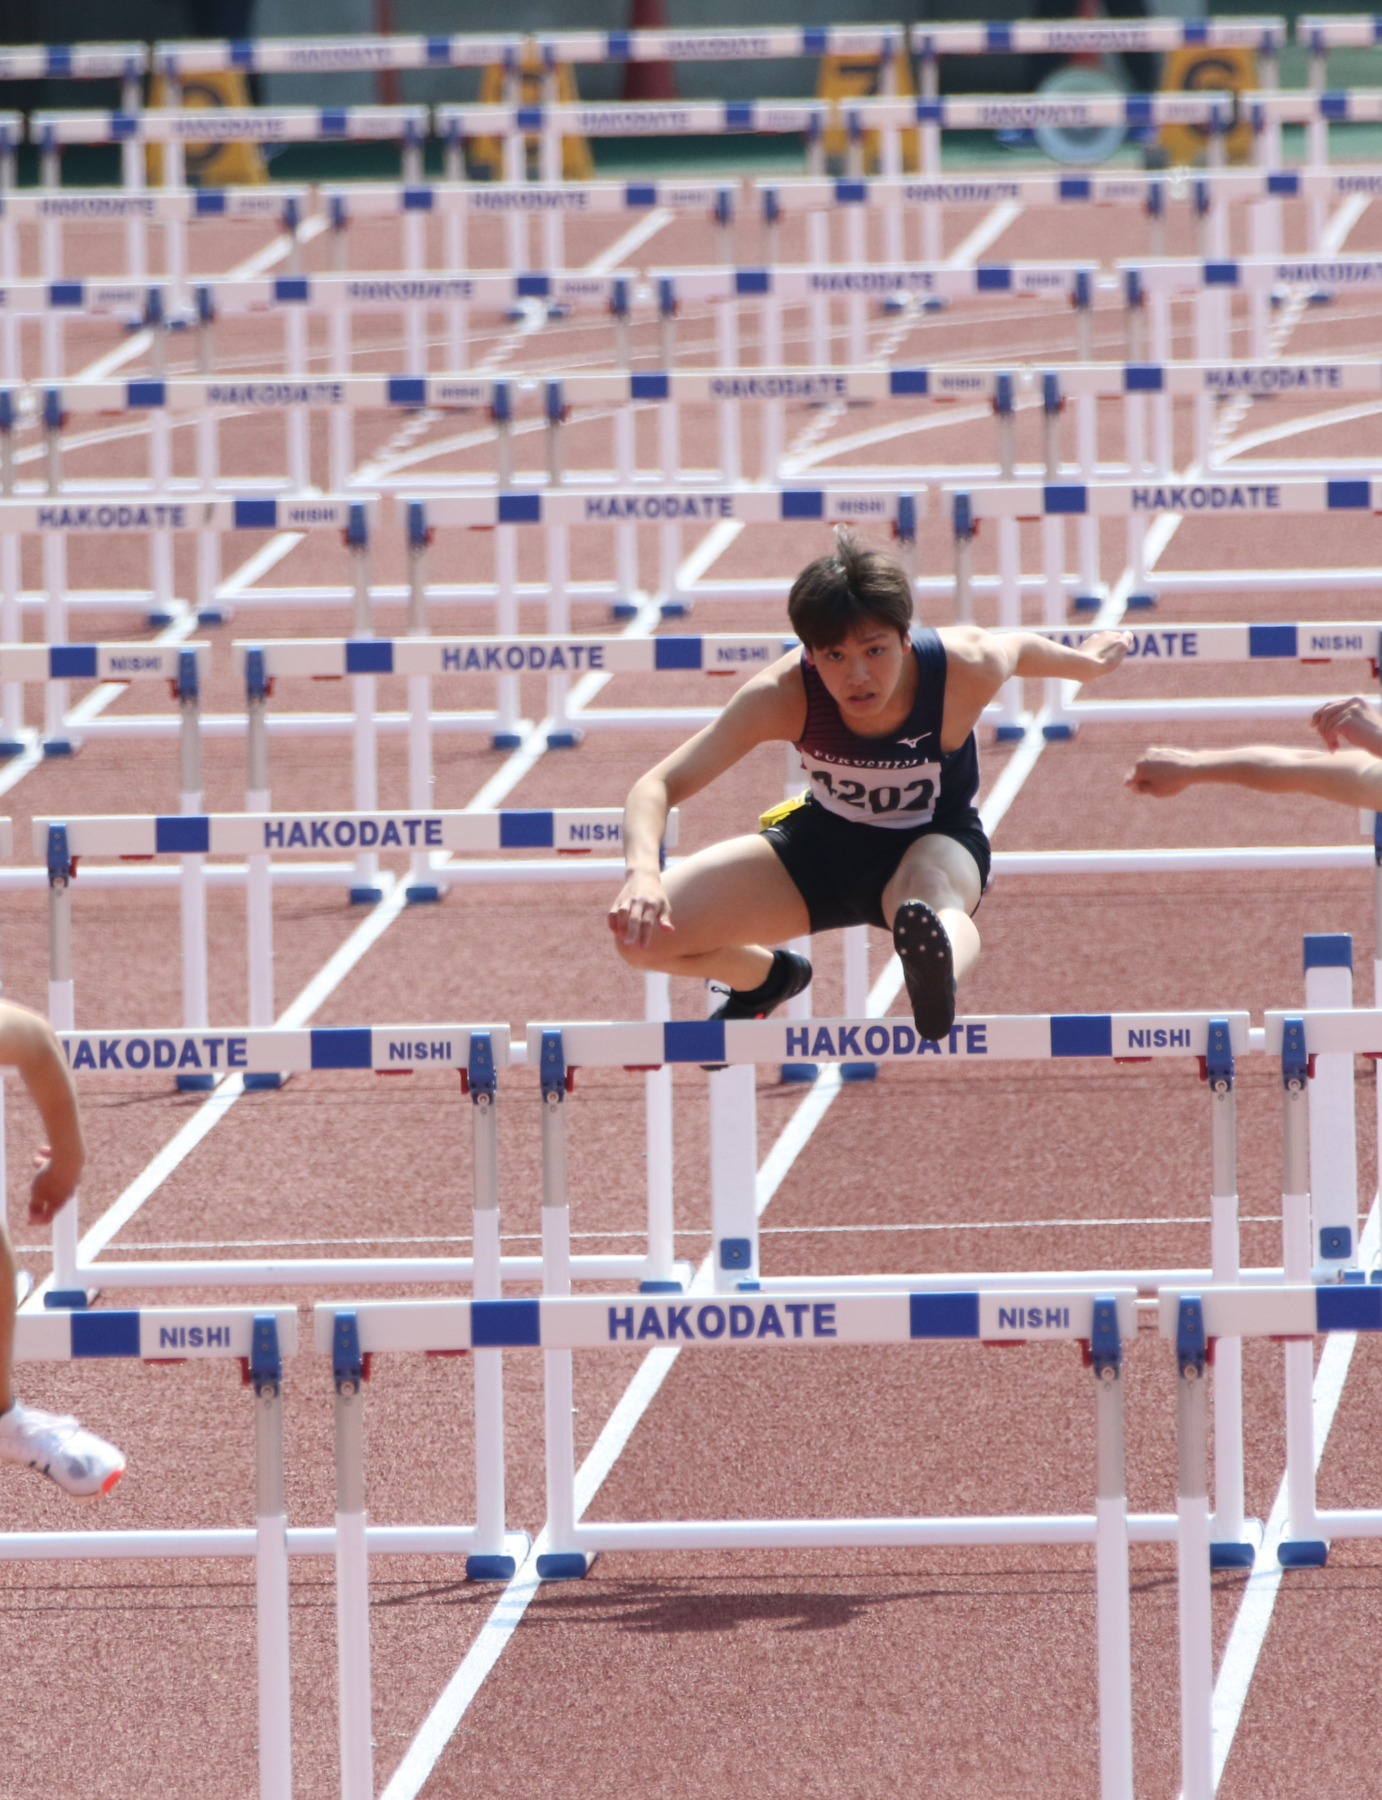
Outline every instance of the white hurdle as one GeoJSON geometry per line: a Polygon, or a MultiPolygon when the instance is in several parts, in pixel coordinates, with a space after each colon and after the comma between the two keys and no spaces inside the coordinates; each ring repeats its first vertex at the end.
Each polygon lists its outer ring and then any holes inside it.
{"type": "MultiPolygon", "coordinates": [[[[621,1067],[637,1072],[688,1062],[710,1068],[712,1291],[721,1296],[749,1294],[810,1298],[826,1290],[863,1295],[905,1288],[932,1294],[969,1286],[1009,1290],[1040,1286],[1099,1292],[1112,1278],[1101,1271],[1046,1271],[1009,1275],[859,1275],[840,1278],[763,1275],[760,1266],[755,1181],[755,1065],[857,1060],[1018,1061],[1089,1058],[1139,1063],[1191,1058],[1201,1066],[1211,1111],[1211,1269],[1119,1271],[1116,1282],[1149,1293],[1173,1283],[1281,1282],[1281,1270],[1241,1270],[1238,1265],[1235,1064],[1249,1049],[1247,1013],[990,1016],[958,1019],[947,1040],[926,1041],[903,1019],[695,1021],[528,1025],[527,1060],[542,1072],[544,1100],[544,1230],[549,1259],[545,1293],[569,1292],[569,1199],[566,1178],[564,1093],[579,1066],[621,1067]]],[[[1243,1480],[1240,1385],[1229,1355],[1223,1371],[1224,1400],[1217,1415],[1215,1557],[1225,1566],[1240,1566],[1253,1555],[1245,1539],[1243,1480]]]]}
{"type": "Polygon", "coordinates": [[[266,1308],[190,1308],[58,1313],[21,1313],[16,1322],[16,1362],[123,1359],[164,1362],[238,1359],[253,1391],[256,1456],[255,1525],[250,1528],[9,1532],[0,1534],[0,1561],[63,1561],[78,1559],[253,1556],[255,1564],[258,1715],[258,1800],[290,1800],[293,1792],[291,1734],[288,1551],[285,1490],[282,1393],[284,1358],[297,1354],[297,1313],[293,1307],[266,1308]]]}
{"type": "MultiPolygon", "coordinates": [[[[793,1305],[746,1293],[733,1300],[615,1296],[573,1298],[554,1285],[555,1271],[540,1298],[494,1302],[368,1303],[347,1309],[329,1303],[315,1308],[317,1348],[331,1350],[347,1327],[369,1353],[534,1347],[543,1349],[547,1399],[547,1550],[536,1561],[543,1580],[580,1578],[601,1550],[1088,1543],[1094,1545],[1098,1596],[1097,1649],[1102,1794],[1105,1800],[1133,1800],[1128,1538],[1167,1540],[1174,1535],[1174,1518],[1150,1514],[1128,1519],[1124,1470],[1122,1343],[1136,1334],[1133,1291],[1111,1285],[1096,1293],[1029,1287],[1021,1292],[908,1292],[900,1278],[895,1292],[861,1296],[839,1289],[793,1305]],[[822,1349],[862,1343],[909,1345],[978,1341],[1086,1343],[1094,1375],[1096,1447],[1092,1514],[1020,1517],[914,1517],[589,1523],[576,1517],[571,1402],[571,1353],[655,1342],[699,1349],[822,1349]]],[[[348,1712],[343,1680],[341,1732],[355,1731],[363,1751],[369,1724],[348,1712]]],[[[337,1587],[344,1603],[361,1588],[364,1556],[337,1587]]],[[[559,1108],[544,1067],[544,1142],[549,1116],[559,1108]]],[[[544,1215],[551,1211],[551,1188],[544,1192],[544,1215]]],[[[544,1216],[550,1242],[560,1235],[544,1216]]]]}
{"type": "MultiPolygon", "coordinates": [[[[209,674],[211,645],[204,642],[133,644],[126,642],[37,644],[12,641],[0,645],[0,757],[16,756],[28,749],[31,739],[23,723],[23,687],[28,684],[45,684],[45,723],[39,738],[45,758],[71,754],[82,742],[80,733],[71,733],[65,724],[70,680],[85,680],[122,684],[166,680],[179,707],[181,747],[181,797],[184,811],[199,811],[201,800],[200,691],[209,674]]],[[[17,617],[5,619],[6,635],[19,638],[17,617]]]]}

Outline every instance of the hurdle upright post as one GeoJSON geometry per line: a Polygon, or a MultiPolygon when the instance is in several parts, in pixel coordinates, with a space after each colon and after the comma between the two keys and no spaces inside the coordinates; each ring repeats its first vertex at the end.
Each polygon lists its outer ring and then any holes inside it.
{"type": "MultiPolygon", "coordinates": [[[[1095,480],[1097,472],[1097,437],[1098,401],[1092,393],[1081,393],[1075,399],[1077,454],[1082,480],[1087,484],[1095,480]]],[[[1080,587],[1084,594],[1095,596],[1101,588],[1099,521],[1095,513],[1087,512],[1079,518],[1077,528],[1080,587]]],[[[1077,271],[1074,295],[1077,324],[1078,360],[1086,364],[1093,360],[1092,282],[1088,271],[1077,271]]]]}
{"type": "MultiPolygon", "coordinates": [[[[428,675],[410,674],[407,679],[409,715],[408,738],[409,764],[409,804],[423,812],[432,809],[434,788],[431,721],[432,681],[428,675]]],[[[433,535],[427,524],[425,502],[410,499],[406,509],[406,547],[409,594],[408,637],[425,638],[430,635],[426,596],[426,559],[433,535]]],[[[407,903],[416,904],[440,900],[442,891],[432,870],[430,850],[412,850],[407,903]]]]}
{"type": "MultiPolygon", "coordinates": [[[[50,646],[67,643],[67,555],[66,534],[56,530],[43,533],[43,575],[45,591],[45,635],[50,646]]],[[[70,694],[67,680],[52,680],[46,685],[43,748],[45,757],[70,754],[74,746],[66,734],[65,719],[70,694]]],[[[48,493],[55,500],[60,491],[62,476],[61,432],[64,421],[60,391],[56,386],[45,389],[43,411],[48,493]]]]}
{"type": "Polygon", "coordinates": [[[1213,1661],[1206,1381],[1208,1354],[1202,1302],[1197,1295],[1180,1297],[1176,1336],[1178,1481],[1177,1485],[1178,1605],[1182,1746],[1182,1800],[1213,1800],[1213,1661]]]}
{"type": "MultiPolygon", "coordinates": [[[[20,643],[23,636],[20,598],[22,583],[20,534],[7,532],[0,536],[0,638],[6,643],[20,643]]],[[[6,682],[0,689],[0,755],[9,756],[20,753],[24,747],[24,703],[22,682],[6,682]]],[[[16,412],[14,390],[0,387],[0,491],[6,497],[13,497],[16,412]]]]}
{"type": "Polygon", "coordinates": [[[716,1293],[731,1293],[758,1285],[760,1275],[756,1194],[757,1144],[756,1121],[756,1065],[735,1064],[714,1071],[708,1076],[713,1282],[716,1293]]]}
{"type": "MultiPolygon", "coordinates": [[[[272,863],[267,853],[254,853],[247,858],[247,929],[249,1024],[262,1029],[273,1025],[274,993],[272,931],[272,863]]],[[[265,653],[261,647],[251,646],[246,653],[247,775],[246,812],[267,813],[270,809],[267,743],[267,702],[272,684],[265,671],[265,653]]],[[[254,1074],[245,1077],[246,1086],[277,1086],[277,1077],[254,1074]]]]}
{"type": "MultiPolygon", "coordinates": [[[[573,1392],[573,1363],[571,1350],[543,1350],[548,1549],[536,1559],[540,1579],[578,1579],[587,1574],[592,1558],[574,1547],[575,1524],[573,1392]]],[[[571,1293],[570,1223],[565,1102],[568,1078],[561,1031],[542,1032],[539,1063],[542,1100],[542,1247],[544,1296],[561,1297],[571,1293]]]]}
{"type": "Polygon", "coordinates": [[[288,1561],[281,1356],[275,1316],[267,1314],[255,1316],[247,1376],[254,1390],[256,1459],[256,1535],[255,1550],[260,1800],[292,1800],[290,1609],[288,1561]]]}
{"type": "MultiPolygon", "coordinates": [[[[49,900],[49,959],[48,1014],[50,1024],[58,1031],[74,1029],[74,990],[72,960],[71,896],[72,867],[65,824],[53,822],[47,830],[47,857],[49,900]]],[[[78,1261],[78,1202],[75,1194],[53,1215],[53,1289],[44,1298],[50,1306],[85,1307],[88,1298],[75,1277],[78,1261]]]]}
{"type": "MultiPolygon", "coordinates": [[[[182,853],[180,885],[184,1023],[189,1030],[209,1025],[205,856],[199,852],[182,853]]],[[[179,653],[175,692],[181,715],[181,811],[184,816],[199,816],[203,809],[199,679],[196,652],[184,648],[179,653]]],[[[178,1089],[202,1091],[215,1085],[210,1073],[183,1073],[177,1076],[178,1089]]]]}
{"type": "MultiPolygon", "coordinates": [[[[1309,1283],[1312,1273],[1309,1104],[1310,1057],[1307,1051],[1304,1019],[1296,1017],[1284,1020],[1281,1060],[1283,1099],[1283,1270],[1286,1283],[1309,1283]]],[[[1314,1458],[1313,1392],[1313,1342],[1307,1338],[1283,1343],[1285,1393],[1289,1535],[1279,1545],[1278,1556],[1283,1567],[1319,1567],[1326,1563],[1328,1548],[1317,1522],[1314,1458]]]]}
{"type": "Polygon", "coordinates": [[[360,1348],[357,1314],[344,1308],[335,1314],[332,1341],[336,1494],[336,1609],[341,1800],[374,1800],[368,1563],[362,1386],[367,1372],[360,1348]]]}
{"type": "MultiPolygon", "coordinates": [[[[1327,1053],[1317,1056],[1314,1077],[1308,1082],[1311,1219],[1311,1255],[1317,1277],[1327,1280],[1356,1265],[1358,1209],[1356,1120],[1353,1056],[1347,1053],[1327,1053]]],[[[1353,1007],[1353,942],[1348,933],[1307,934],[1304,939],[1305,995],[1308,1010],[1347,1010],[1353,1007]]]]}
{"type": "MultiPolygon", "coordinates": [[[[1216,1287],[1240,1284],[1241,1260],[1237,1182],[1235,1067],[1228,1020],[1211,1020],[1206,1041],[1205,1074],[1210,1096],[1211,1150],[1211,1279],[1216,1287]]],[[[1254,1547],[1245,1540],[1241,1338],[1217,1338],[1215,1354],[1215,1486],[1210,1554],[1213,1567],[1251,1567],[1254,1547]]]]}
{"type": "MultiPolygon", "coordinates": [[[[377,743],[377,677],[371,673],[357,673],[352,676],[354,716],[353,735],[355,808],[362,812],[373,812],[378,804],[377,743]]],[[[351,502],[345,536],[351,559],[353,591],[352,637],[362,646],[374,637],[370,567],[368,511],[364,502],[351,502]]],[[[354,881],[349,892],[351,904],[373,904],[383,897],[379,881],[379,859],[376,851],[360,850],[356,855],[354,881]]],[[[361,661],[368,661],[368,652],[358,651],[361,661]]]]}
{"type": "MultiPolygon", "coordinates": [[[[478,1348],[473,1350],[475,1425],[476,1534],[474,1551],[467,1556],[466,1573],[470,1580],[509,1580],[517,1569],[515,1559],[505,1551],[505,1482],[502,1350],[478,1348]]],[[[465,1082],[471,1100],[473,1193],[473,1298],[478,1301],[498,1300],[502,1295],[497,1122],[497,1083],[490,1033],[471,1033],[465,1082]]]]}
{"type": "MultiPolygon", "coordinates": [[[[644,1074],[646,1133],[648,1243],[646,1271],[639,1288],[644,1293],[679,1292],[683,1290],[675,1275],[673,1125],[673,1070],[666,1063],[644,1074]]],[[[671,1018],[670,976],[650,971],[644,975],[646,1020],[664,1022],[671,1018]]]]}
{"type": "Polygon", "coordinates": [[[952,497],[952,519],[955,567],[955,618],[958,623],[974,623],[974,613],[971,578],[972,549],[974,533],[974,526],[969,493],[958,490],[952,497]]]}
{"type": "Polygon", "coordinates": [[[1096,1444],[1096,1589],[1101,1800],[1133,1800],[1130,1579],[1125,1461],[1125,1434],[1122,1342],[1115,1296],[1094,1296],[1090,1356],[1095,1384],[1096,1444]]]}

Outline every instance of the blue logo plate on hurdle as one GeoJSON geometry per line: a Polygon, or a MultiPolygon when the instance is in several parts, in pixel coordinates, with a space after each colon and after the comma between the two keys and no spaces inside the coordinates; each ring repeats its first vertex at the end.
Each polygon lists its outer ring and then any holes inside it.
{"type": "Polygon", "coordinates": [[[71,1314],[71,1354],[75,1358],[139,1357],[141,1353],[139,1311],[78,1311],[71,1314]]]}
{"type": "Polygon", "coordinates": [[[910,1296],[910,1334],[913,1339],[947,1339],[962,1338],[977,1339],[979,1335],[979,1296],[977,1292],[914,1294],[910,1296]]]}
{"type": "Polygon", "coordinates": [[[725,1045],[724,1022],[717,1020],[669,1021],[664,1024],[664,1059],[667,1063],[690,1062],[720,1063],[725,1061],[725,1045]]]}
{"type": "Polygon", "coordinates": [[[373,1066],[372,1045],[372,1032],[367,1028],[312,1028],[311,1033],[311,1066],[312,1070],[331,1069],[369,1069],[373,1066]]]}
{"type": "Polygon", "coordinates": [[[155,849],[158,854],[208,854],[210,850],[209,835],[209,819],[203,815],[166,815],[157,817],[155,823],[155,849]]]}
{"type": "Polygon", "coordinates": [[[1053,1058],[1087,1056],[1112,1057],[1112,1015],[1052,1015],[1050,1019],[1050,1053],[1053,1058]]]}
{"type": "Polygon", "coordinates": [[[540,1345],[540,1302],[535,1299],[473,1301],[470,1310],[472,1347],[477,1348],[535,1347],[540,1345]]]}

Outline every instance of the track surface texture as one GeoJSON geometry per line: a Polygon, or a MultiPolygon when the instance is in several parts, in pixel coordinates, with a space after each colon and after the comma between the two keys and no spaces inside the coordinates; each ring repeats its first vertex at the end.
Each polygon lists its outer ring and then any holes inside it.
{"type": "MultiPolygon", "coordinates": [[[[686,1792],[865,1800],[916,1792],[946,1800],[1090,1800],[1098,1792],[1092,1555],[1082,1549],[603,1555],[583,1582],[539,1588],[469,1700],[417,1736],[502,1599],[448,1558],[375,1558],[371,1578],[377,1780],[392,1798],[533,1800],[631,1790],[656,1800],[686,1792]]],[[[826,1103],[758,1073],[760,1162],[805,1106],[820,1117],[763,1215],[766,1273],[1107,1268],[1208,1263],[1209,1115],[1193,1064],[1127,1068],[1078,1064],[884,1068],[826,1103]]],[[[1089,1511],[1093,1484],[1093,1396],[1074,1347],[933,1347],[674,1360],[588,1509],[597,1519],[1089,1511]]],[[[0,1563],[0,1627],[10,1681],[5,1791],[240,1800],[256,1784],[252,1564],[212,1561],[0,1563]]],[[[236,1100],[111,1238],[110,1256],[467,1253],[471,1119],[453,1080],[419,1073],[405,1082],[321,1074],[236,1100]]],[[[971,1013],[1278,1007],[1302,1002],[1301,934],[1350,930],[1365,963],[1371,898],[1365,874],[998,879],[978,914],[985,950],[960,1002],[971,1013]]],[[[606,940],[609,884],[571,879],[453,886],[440,907],[405,909],[308,1012],[314,1024],[640,1017],[644,993],[606,940]]],[[[254,1507],[251,1408],[233,1364],[25,1368],[25,1398],[81,1417],[125,1447],[130,1471],[110,1499],[85,1512],[19,1473],[0,1480],[0,1530],[250,1524],[254,1507]]],[[[1285,1575],[1220,1788],[1225,1800],[1339,1800],[1367,1791],[1382,1560],[1368,1544],[1336,1544],[1327,1571],[1285,1575]]],[[[1340,808],[1204,789],[1166,805],[1131,798],[1121,779],[1146,742],[1307,741],[1305,724],[1086,727],[1033,758],[995,832],[997,849],[1348,842],[1357,822],[1340,808]]],[[[447,1523],[474,1516],[469,1361],[395,1356],[377,1362],[366,1405],[371,1521],[447,1523]]],[[[125,1027],[181,1017],[175,894],[83,886],[75,888],[77,1023],[125,1027]]],[[[593,730],[579,750],[510,757],[476,733],[437,734],[435,804],[611,805],[680,732],[593,730]]],[[[620,1071],[590,1071],[568,1102],[575,1249],[636,1250],[644,1222],[642,1081],[620,1071]]],[[[992,456],[992,424],[977,410],[892,406],[787,416],[796,473],[827,485],[831,467],[961,465],[992,456]]],[[[73,760],[0,775],[21,848],[32,816],[176,809],[175,743],[90,741],[73,760]]],[[[1179,1787],[1175,1572],[1171,1547],[1133,1546],[1133,1633],[1138,1794],[1170,1799],[1179,1787]]],[[[1073,356],[1074,323],[1062,307],[1006,300],[870,322],[870,353],[921,362],[1073,356]]],[[[80,1211],[90,1229],[205,1103],[150,1078],[108,1076],[83,1086],[91,1155],[80,1211]]],[[[1164,548],[1160,568],[1379,565],[1382,527],[1367,518],[1184,523],[1164,548]]],[[[300,1557],[293,1562],[295,1793],[316,1800],[338,1791],[331,1559],[300,1557]]],[[[1280,1262],[1280,1088],[1263,1058],[1239,1066],[1239,1179],[1246,1263],[1280,1262]]],[[[1126,1362],[1130,1506],[1169,1512],[1175,1491],[1173,1360],[1146,1329],[1126,1362]]],[[[1359,1342],[1320,1469],[1321,1504],[1382,1504],[1382,1345],[1359,1342]]],[[[389,484],[490,467],[491,434],[475,416],[361,419],[355,449],[389,484]]],[[[288,1369],[289,1523],[329,1525],[334,1511],[330,1370],[309,1348],[288,1369]]],[[[340,889],[291,887],[275,895],[276,1006],[283,1011],[362,924],[340,889]]],[[[536,1253],[540,1223],[537,1080],[521,1068],[500,1081],[501,1196],[505,1249],[536,1253]]],[[[509,1523],[537,1535],[545,1520],[540,1356],[519,1351],[505,1358],[509,1523]]],[[[612,348],[606,326],[578,317],[536,329],[477,320],[473,365],[517,373],[600,366],[612,348]]],[[[677,1253],[697,1265],[710,1247],[705,1076],[680,1067],[675,1074],[677,1253]]],[[[986,243],[986,258],[1120,256],[1146,249],[1140,220],[1021,213],[986,243]]],[[[1253,1343],[1244,1355],[1249,1513],[1267,1518],[1285,1465],[1279,1349],[1253,1343]]],[[[782,753],[763,750],[683,810],[683,852],[747,829],[782,792],[782,753]]],[[[269,756],[275,805],[340,807],[350,791],[348,738],[274,736],[269,756]]],[[[240,709],[229,640],[346,631],[346,607],[243,606],[215,638],[207,712],[240,709]]],[[[1167,598],[1166,621],[1376,618],[1371,592],[1167,598]]],[[[1331,691],[1339,670],[1120,672],[1106,697],[1331,691]]],[[[1261,454],[1347,457],[1374,453],[1376,416],[1314,423],[1324,403],[1255,404],[1232,430],[1299,425],[1261,454]]],[[[810,527],[743,529],[702,560],[715,581],[788,576],[831,539],[810,527]]],[[[576,1356],[577,1460],[593,1448],[644,1358],[635,1350],[576,1356]]],[[[6,895],[5,993],[46,1006],[46,901],[6,895]]],[[[212,891],[212,1019],[245,1018],[243,895],[212,891]]],[[[1345,298],[1294,319],[1286,354],[1379,351],[1376,310],[1345,298]]],[[[69,477],[140,475],[148,441],[138,418],[75,431],[69,477]]],[[[42,1281],[50,1251],[23,1215],[24,1171],[37,1120],[9,1082],[8,1202],[24,1264],[42,1281]]],[[[595,705],[716,704],[726,689],[700,679],[614,677],[595,705]]],[[[145,585],[142,546],[91,542],[71,555],[73,588],[145,585]]],[[[263,579],[300,588],[348,582],[345,552],[311,537],[287,549],[263,579]]],[[[281,468],[279,426],[248,416],[224,427],[225,470],[258,475],[281,468]]],[[[277,327],[243,320],[219,333],[218,368],[281,369],[277,327]]],[[[708,226],[671,220],[631,257],[644,266],[714,262],[708,226]]],[[[432,581],[486,580],[493,552],[484,534],[444,533],[429,567],[432,581]]],[[[698,601],[691,630],[779,628],[781,598],[698,601]]],[[[243,739],[207,744],[208,808],[243,805],[243,739]]],[[[208,230],[194,240],[195,267],[224,269],[272,246],[261,234],[208,230]]],[[[571,467],[610,466],[612,420],[594,408],[566,429],[571,467]]],[[[401,322],[380,318],[358,330],[355,369],[400,370],[401,322]]],[[[1360,1194],[1376,1190],[1373,1065],[1359,1061],[1360,1194]]],[[[75,609],[72,638],[147,636],[141,616],[75,609]]],[[[573,578],[610,578],[613,534],[573,534],[573,578]]],[[[693,307],[677,328],[685,366],[714,364],[713,320],[693,307]]],[[[72,372],[122,350],[114,330],[82,324],[67,342],[72,372]]],[[[840,949],[818,943],[815,1014],[843,1010],[840,949]]],[[[352,230],[353,267],[398,266],[392,227],[352,230]]],[[[923,574],[950,567],[945,513],[935,497],[919,543],[923,574]]],[[[405,739],[380,737],[381,802],[406,797],[405,739]]],[[[616,252],[620,227],[570,226],[571,266],[616,252]]],[[[273,710],[348,709],[344,685],[297,684],[273,710]]],[[[714,464],[716,421],[685,409],[686,463],[714,464]]],[[[119,240],[96,230],[69,252],[88,274],[119,264],[119,240]]],[[[489,630],[488,607],[436,605],[433,631],[489,630]]],[[[1218,1576],[1214,1618],[1221,1653],[1246,1584],[1218,1576]]],[[[398,532],[385,528],[373,562],[377,583],[405,579],[398,532]]],[[[437,683],[439,707],[490,705],[483,682],[437,683]]],[[[1096,356],[1124,355],[1122,314],[1096,313],[1096,356]]],[[[1102,576],[1114,587],[1126,563],[1121,527],[1104,526],[1102,576]]],[[[947,220],[947,255],[986,226],[978,210],[947,220]]],[[[1022,413],[1018,461],[1039,461],[1040,417],[1022,413]]],[[[472,260],[499,266],[502,234],[476,227],[472,260]]],[[[805,360],[809,322],[788,313],[786,358],[805,360]]],[[[985,795],[1010,765],[984,730],[985,795]]],[[[1099,422],[1104,456],[1122,456],[1120,408],[1099,422]]],[[[1168,253],[1194,252],[1184,206],[1168,229],[1168,253]]],[[[656,366],[656,327],[638,326],[635,366],[656,366]]],[[[1348,248],[1377,244],[1375,206],[1352,226],[1348,248]]],[[[541,466],[541,437],[518,432],[518,469],[541,466]]],[[[109,702],[112,714],[167,705],[133,689],[109,702]]],[[[577,604],[573,625],[611,630],[605,605],[577,604]]],[[[740,336],[745,363],[760,359],[759,323],[749,310],[740,336]]],[[[176,1304],[178,1290],[152,1289],[102,1302],[176,1304]]],[[[704,996],[677,983],[675,1016],[700,1016],[704,996]]],[[[1175,311],[1175,354],[1191,355],[1191,310],[1175,311]]],[[[804,234],[789,220],[781,260],[806,260],[804,234]]],[[[523,679],[524,718],[543,718],[541,684],[523,679]]],[[[1038,529],[1023,526],[1024,569],[1041,568],[1038,529]]],[[[263,546],[226,540],[227,575],[263,546]]],[[[1177,417],[1176,467],[1192,457],[1189,416],[1177,417]]],[[[346,1288],[275,1292],[305,1308],[346,1288]]],[[[380,680],[380,707],[404,708],[403,683],[380,680]]],[[[230,1287],[186,1296],[242,1304],[257,1295],[230,1287]]],[[[1287,246],[1304,244],[1303,211],[1287,206],[1287,246]]],[[[745,414],[745,471],[756,470],[756,422],[745,414]]],[[[403,631],[402,609],[380,603],[378,630],[403,631]]],[[[522,577],[542,576],[537,542],[522,547],[522,577]]],[[[996,542],[984,533],[975,570],[996,571],[996,542]]],[[[191,550],[178,546],[178,592],[192,584],[191,550]]],[[[192,432],[176,431],[177,467],[191,468],[192,432]]],[[[885,971],[890,946],[873,933],[871,975],[885,971]]],[[[325,237],[307,245],[307,266],[330,266],[325,237]]],[[[640,562],[649,586],[658,544],[645,532],[640,562]]],[[[524,605],[522,629],[545,629],[545,608],[524,605]]]]}

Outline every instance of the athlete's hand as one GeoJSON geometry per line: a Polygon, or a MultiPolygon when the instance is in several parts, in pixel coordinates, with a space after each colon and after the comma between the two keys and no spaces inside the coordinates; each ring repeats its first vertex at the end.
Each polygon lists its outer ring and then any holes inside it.
{"type": "Polygon", "coordinates": [[[1150,748],[1137,762],[1125,780],[1125,786],[1135,793],[1162,798],[1174,796],[1191,784],[1192,772],[1196,764],[1195,753],[1159,746],[1150,748]]]}
{"type": "Polygon", "coordinates": [[[628,947],[647,948],[652,942],[655,931],[659,929],[670,932],[673,928],[670,904],[660,879],[656,874],[636,872],[629,874],[621,891],[608,916],[611,931],[628,947]]]}
{"type": "Polygon", "coordinates": [[[1382,717],[1360,697],[1352,697],[1344,700],[1327,702],[1314,713],[1311,722],[1331,752],[1350,745],[1382,758],[1382,717]]]}
{"type": "Polygon", "coordinates": [[[29,1222],[36,1225],[46,1225],[71,1197],[76,1187],[78,1173],[59,1168],[55,1165],[50,1146],[44,1144],[33,1157],[35,1172],[32,1182],[29,1212],[29,1222]]]}
{"type": "Polygon", "coordinates": [[[1108,629],[1095,632],[1079,645],[1080,652],[1095,665],[1083,679],[1089,680],[1112,671],[1120,665],[1133,646],[1133,635],[1130,631],[1108,629]]]}

